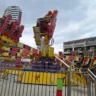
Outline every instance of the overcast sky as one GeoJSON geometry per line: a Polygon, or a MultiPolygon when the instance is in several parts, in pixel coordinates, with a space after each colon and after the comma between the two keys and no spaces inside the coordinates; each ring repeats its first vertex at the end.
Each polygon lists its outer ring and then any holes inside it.
{"type": "Polygon", "coordinates": [[[33,31],[32,27],[36,25],[37,18],[43,17],[49,10],[53,10],[57,9],[59,11],[58,13],[56,26],[54,34],[54,36],[53,36],[55,41],[54,44],[56,54],[59,51],[63,51],[63,42],[71,40],[79,39],[83,38],[92,37],[96,36],[96,0],[2,0],[2,3],[0,3],[0,16],[2,16],[6,7],[14,5],[20,6],[20,9],[21,7],[23,13],[22,16],[22,20],[21,25],[22,23],[25,27],[24,31],[23,32],[22,36],[19,41],[25,44],[29,45],[36,48],[35,42],[33,37],[33,31]]]}

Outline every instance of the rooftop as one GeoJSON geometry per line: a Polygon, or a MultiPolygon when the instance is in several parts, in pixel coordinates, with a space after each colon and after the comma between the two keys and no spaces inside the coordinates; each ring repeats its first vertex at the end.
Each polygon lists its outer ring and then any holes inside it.
{"type": "Polygon", "coordinates": [[[75,40],[63,42],[65,44],[69,44],[75,42],[82,42],[86,40],[86,41],[89,40],[96,40],[96,35],[95,37],[91,37],[82,39],[75,40]]]}

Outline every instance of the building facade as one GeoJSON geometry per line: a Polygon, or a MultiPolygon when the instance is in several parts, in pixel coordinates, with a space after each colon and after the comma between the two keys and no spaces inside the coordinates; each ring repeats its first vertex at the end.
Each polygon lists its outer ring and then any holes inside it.
{"type": "Polygon", "coordinates": [[[96,37],[90,37],[92,38],[88,38],[76,40],[71,41],[63,42],[63,50],[64,54],[69,54],[73,51],[82,51],[87,50],[87,51],[91,50],[96,49],[96,37]]]}
{"type": "Polygon", "coordinates": [[[21,7],[15,6],[10,6],[5,10],[4,15],[5,17],[7,14],[11,14],[12,16],[11,22],[15,20],[18,20],[20,25],[21,20],[22,12],[23,11],[19,8],[21,7]]]}

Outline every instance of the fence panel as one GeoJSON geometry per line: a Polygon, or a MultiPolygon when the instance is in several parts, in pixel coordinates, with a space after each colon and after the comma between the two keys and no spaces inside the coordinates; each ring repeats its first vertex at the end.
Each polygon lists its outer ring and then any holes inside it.
{"type": "Polygon", "coordinates": [[[73,69],[69,70],[70,75],[70,79],[67,79],[71,82],[67,85],[71,84],[70,85],[70,86],[68,90],[71,90],[67,93],[71,92],[70,93],[68,96],[96,96],[96,79],[93,80],[90,76],[88,72],[88,71],[81,72],[75,71],[78,69],[71,70],[73,69]]]}
{"type": "Polygon", "coordinates": [[[53,70],[50,72],[42,70],[41,72],[39,69],[38,73],[35,69],[35,71],[29,70],[25,70],[9,68],[4,68],[0,69],[0,96],[96,96],[96,81],[92,79],[88,73],[84,72],[78,72],[75,70],[71,70],[64,72],[57,72],[53,70]]]}
{"type": "Polygon", "coordinates": [[[66,86],[68,82],[67,81],[67,73],[65,72],[66,73],[54,72],[55,71],[49,72],[45,72],[43,71],[39,72],[27,70],[26,71],[24,70],[16,69],[7,68],[0,70],[3,72],[2,75],[1,79],[0,80],[0,96],[58,96],[55,94],[57,94],[59,89],[58,89],[60,86],[58,88],[57,84],[58,80],[59,77],[62,81],[63,82],[61,86],[61,87],[63,88],[59,90],[63,91],[61,93],[65,95],[63,96],[67,96],[67,86],[66,86]]]}

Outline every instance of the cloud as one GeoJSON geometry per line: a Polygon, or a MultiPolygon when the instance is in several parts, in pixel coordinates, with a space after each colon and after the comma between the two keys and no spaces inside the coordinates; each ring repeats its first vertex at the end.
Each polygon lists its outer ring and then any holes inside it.
{"type": "Polygon", "coordinates": [[[23,33],[21,39],[20,37],[20,42],[30,46],[36,48],[36,46],[33,33],[32,30],[33,30],[31,26],[29,25],[30,26],[26,25],[23,33]]]}
{"type": "Polygon", "coordinates": [[[56,54],[59,50],[63,51],[63,42],[71,40],[79,39],[84,38],[95,36],[96,36],[96,17],[96,0],[9,0],[3,0],[1,4],[0,2],[0,15],[1,17],[3,13],[5,9],[5,8],[11,5],[17,5],[21,8],[23,13],[22,16],[22,24],[25,25],[25,29],[24,30],[21,39],[20,37],[20,41],[33,47],[36,47],[35,42],[33,36],[34,38],[34,36],[33,32],[32,27],[36,25],[37,18],[43,17],[49,10],[52,10],[57,9],[58,11],[57,21],[55,30],[54,35],[53,37],[55,41],[53,47],[54,45],[55,49],[56,54]]]}

